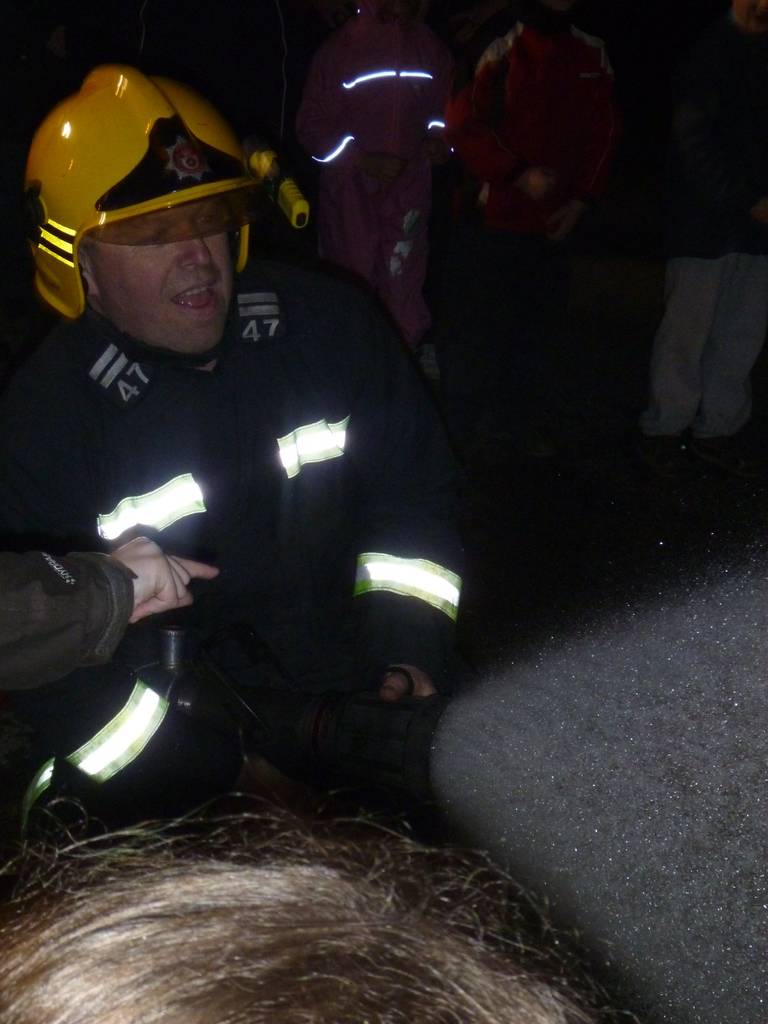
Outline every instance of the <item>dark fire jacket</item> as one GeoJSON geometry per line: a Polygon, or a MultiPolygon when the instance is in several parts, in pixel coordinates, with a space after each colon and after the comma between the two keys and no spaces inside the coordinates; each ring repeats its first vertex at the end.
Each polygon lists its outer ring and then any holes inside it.
{"type": "MultiPolygon", "coordinates": [[[[334,281],[291,268],[265,264],[239,278],[223,353],[212,372],[157,359],[91,312],[73,324],[61,324],[11,381],[0,411],[0,525],[27,548],[31,538],[46,537],[50,551],[114,546],[137,534],[151,536],[165,551],[212,562],[221,575],[197,589],[188,620],[200,635],[245,620],[272,653],[288,686],[311,690],[375,687],[380,672],[393,661],[415,664],[444,682],[458,600],[461,553],[455,525],[455,470],[438,417],[416,373],[377,310],[364,295],[334,281]]],[[[123,704],[137,665],[152,659],[157,625],[151,619],[130,627],[110,666],[82,670],[35,692],[34,719],[46,731],[45,717],[63,743],[80,742],[91,726],[123,704]]]]}

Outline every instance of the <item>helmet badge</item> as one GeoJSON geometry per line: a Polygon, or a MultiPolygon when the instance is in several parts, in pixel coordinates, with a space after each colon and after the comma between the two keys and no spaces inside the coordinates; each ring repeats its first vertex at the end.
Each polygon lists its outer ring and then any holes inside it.
{"type": "Polygon", "coordinates": [[[193,141],[181,135],[177,135],[171,146],[163,147],[168,159],[165,166],[166,170],[176,175],[179,182],[185,179],[191,179],[200,182],[206,174],[211,173],[211,169],[200,149],[193,141]]]}

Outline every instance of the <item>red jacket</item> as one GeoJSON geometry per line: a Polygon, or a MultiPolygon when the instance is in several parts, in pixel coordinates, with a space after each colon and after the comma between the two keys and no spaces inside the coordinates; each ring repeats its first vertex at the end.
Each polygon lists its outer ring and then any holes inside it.
{"type": "Polygon", "coordinates": [[[572,198],[589,201],[603,192],[618,134],[618,117],[613,98],[613,75],[602,41],[570,25],[562,31],[547,33],[517,18],[514,8],[495,21],[500,31],[482,54],[468,83],[457,91],[448,104],[446,115],[449,141],[476,182],[487,227],[531,234],[545,234],[547,217],[572,198]],[[543,201],[533,201],[513,184],[518,175],[531,165],[547,166],[557,173],[557,186],[543,201]]]}

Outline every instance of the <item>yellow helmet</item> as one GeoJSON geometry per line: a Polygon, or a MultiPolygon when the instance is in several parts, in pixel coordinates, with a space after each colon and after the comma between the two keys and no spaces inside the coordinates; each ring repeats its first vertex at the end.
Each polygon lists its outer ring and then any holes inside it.
{"type": "Polygon", "coordinates": [[[85,234],[116,244],[153,244],[240,228],[235,267],[240,271],[248,257],[248,225],[261,186],[249,172],[240,142],[223,118],[205,99],[191,89],[167,78],[149,77],[129,66],[103,65],[90,72],[79,92],[56,105],[37,130],[28,155],[25,186],[37,290],[44,300],[62,315],[76,319],[85,309],[84,288],[78,264],[78,249],[85,234]]]}

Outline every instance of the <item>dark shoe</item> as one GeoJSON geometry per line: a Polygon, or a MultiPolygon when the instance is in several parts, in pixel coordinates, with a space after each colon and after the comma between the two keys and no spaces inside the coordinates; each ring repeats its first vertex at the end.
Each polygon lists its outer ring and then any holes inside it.
{"type": "Polygon", "coordinates": [[[656,475],[667,480],[683,480],[690,479],[696,474],[696,468],[681,436],[675,435],[666,435],[650,436],[642,435],[637,443],[637,453],[642,462],[656,475]]]}
{"type": "Polygon", "coordinates": [[[741,442],[732,436],[724,436],[708,438],[692,438],[689,444],[691,453],[697,458],[729,474],[749,479],[753,479],[761,476],[765,468],[756,459],[746,453],[741,442]]]}

